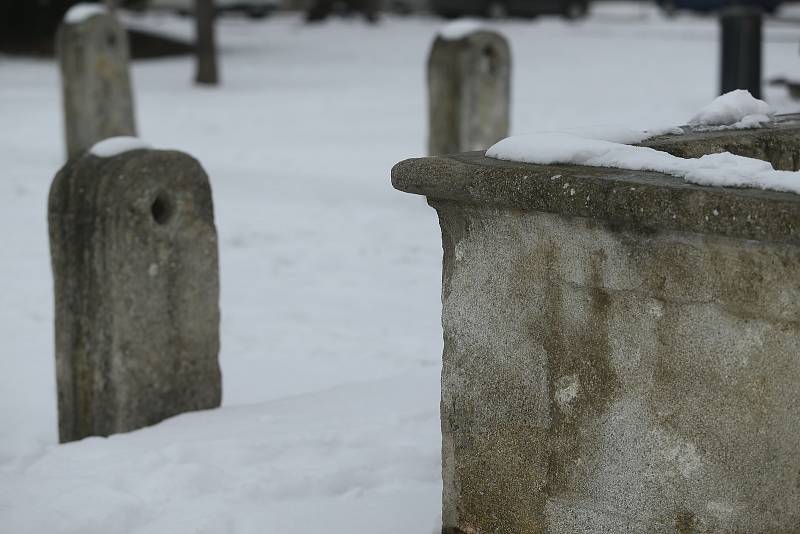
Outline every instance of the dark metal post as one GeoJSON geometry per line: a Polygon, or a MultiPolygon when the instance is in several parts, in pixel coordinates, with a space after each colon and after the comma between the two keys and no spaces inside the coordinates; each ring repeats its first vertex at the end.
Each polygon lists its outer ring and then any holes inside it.
{"type": "Polygon", "coordinates": [[[217,54],[215,36],[215,9],[214,0],[194,0],[194,13],[196,25],[196,71],[195,82],[199,84],[218,85],[219,79],[217,64],[217,54]]]}
{"type": "Polygon", "coordinates": [[[761,8],[746,6],[733,6],[724,10],[720,15],[721,33],[721,94],[737,89],[747,89],[756,98],[761,98],[762,15],[761,8]]]}

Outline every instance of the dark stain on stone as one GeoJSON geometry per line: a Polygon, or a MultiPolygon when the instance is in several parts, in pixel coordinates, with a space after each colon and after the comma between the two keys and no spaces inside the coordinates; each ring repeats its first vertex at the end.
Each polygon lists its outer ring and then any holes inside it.
{"type": "Polygon", "coordinates": [[[625,232],[632,232],[639,235],[646,236],[654,236],[660,233],[658,229],[634,220],[625,221],[623,220],[610,220],[606,221],[602,221],[602,226],[610,232],[615,234],[619,234],[625,232]]]}
{"type": "MultiPolygon", "coordinates": [[[[679,377],[677,371],[673,368],[672,361],[674,358],[674,342],[673,337],[676,327],[675,320],[670,307],[665,307],[662,316],[656,323],[655,327],[656,343],[655,347],[656,355],[653,372],[653,377],[654,383],[658,386],[667,386],[675,383],[679,377]]],[[[664,418],[663,412],[660,419],[664,418]]]]}
{"type": "MultiPolygon", "coordinates": [[[[603,276],[606,254],[600,249],[592,254],[588,267],[590,278],[586,291],[589,302],[579,322],[567,316],[564,299],[565,284],[558,278],[560,249],[556,243],[546,243],[537,252],[537,257],[546,263],[547,275],[545,325],[532,325],[531,333],[543,346],[547,354],[549,374],[549,396],[552,416],[549,441],[548,478],[544,493],[551,496],[560,494],[568,487],[575,466],[582,455],[585,443],[580,431],[586,422],[596,418],[606,412],[619,387],[619,381],[611,366],[608,323],[612,298],[604,287],[603,276]],[[577,397],[567,405],[560,405],[557,398],[559,380],[573,375],[578,383],[577,397]]],[[[582,298],[580,294],[572,297],[582,298]]]]}
{"type": "Polygon", "coordinates": [[[675,524],[676,534],[692,534],[696,532],[697,523],[694,514],[690,512],[685,511],[676,513],[675,524]]]}

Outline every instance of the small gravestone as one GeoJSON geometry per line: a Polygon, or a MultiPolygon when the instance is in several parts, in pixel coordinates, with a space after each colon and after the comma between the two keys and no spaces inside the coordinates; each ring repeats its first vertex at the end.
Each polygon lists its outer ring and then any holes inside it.
{"type": "Polygon", "coordinates": [[[144,427],[183,412],[218,407],[221,399],[221,380],[218,362],[219,340],[219,309],[218,248],[210,187],[206,173],[194,158],[179,152],[148,149],[134,138],[115,138],[101,142],[85,155],[71,159],[54,178],[49,197],[49,227],[55,290],[56,355],[60,441],[67,442],[94,435],[105,436],[144,427]]]}
{"type": "Polygon", "coordinates": [[[510,119],[510,83],[511,61],[509,44],[502,35],[465,22],[457,22],[444,27],[433,44],[428,63],[429,119],[429,153],[433,155],[485,149],[508,136],[510,119]]]}
{"type": "Polygon", "coordinates": [[[62,83],[65,131],[68,157],[79,155],[97,142],[110,137],[136,134],[133,101],[129,70],[129,52],[126,32],[116,19],[101,5],[91,4],[78,4],[68,11],[58,32],[56,46],[60,67],[62,83]]]}

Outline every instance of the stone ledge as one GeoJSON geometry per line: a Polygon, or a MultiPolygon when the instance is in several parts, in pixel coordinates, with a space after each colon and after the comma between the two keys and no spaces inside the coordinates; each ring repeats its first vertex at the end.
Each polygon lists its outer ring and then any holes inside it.
{"type": "MultiPolygon", "coordinates": [[[[404,160],[392,168],[392,184],[397,190],[426,196],[431,200],[440,199],[591,218],[646,231],[673,230],[740,238],[800,244],[800,195],[752,189],[711,187],[690,184],[676,177],[659,173],[566,165],[537,165],[497,160],[485,157],[481,151],[462,154],[404,160]]],[[[776,128],[770,132],[771,137],[785,135],[795,137],[800,135],[795,124],[794,128],[776,128]]],[[[726,137],[752,136],[753,130],[742,132],[729,132],[726,137]]],[[[658,138],[660,144],[669,138],[658,138]]]]}

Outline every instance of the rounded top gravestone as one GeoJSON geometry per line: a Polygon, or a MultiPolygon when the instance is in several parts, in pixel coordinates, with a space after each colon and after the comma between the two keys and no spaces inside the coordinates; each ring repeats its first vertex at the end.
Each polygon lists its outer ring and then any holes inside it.
{"type": "Polygon", "coordinates": [[[69,11],[57,34],[56,48],[61,70],[64,116],[64,124],[68,156],[73,157],[80,154],[102,139],[115,136],[136,134],[133,99],[128,65],[129,61],[129,50],[126,31],[113,16],[97,6],[77,5],[69,11]]]}
{"type": "Polygon", "coordinates": [[[144,149],[124,143],[115,150],[94,150],[68,162],[53,181],[49,202],[49,225],[56,298],[56,355],[61,442],[93,435],[103,436],[147,426],[186,411],[216,407],[220,404],[218,247],[209,179],[197,160],[181,152],[144,149]]]}
{"type": "Polygon", "coordinates": [[[506,39],[498,33],[474,25],[462,24],[458,26],[447,25],[433,43],[428,62],[429,120],[429,153],[433,155],[485,149],[507,136],[509,131],[511,58],[510,48],[506,39]]]}

